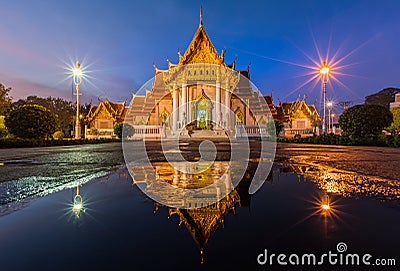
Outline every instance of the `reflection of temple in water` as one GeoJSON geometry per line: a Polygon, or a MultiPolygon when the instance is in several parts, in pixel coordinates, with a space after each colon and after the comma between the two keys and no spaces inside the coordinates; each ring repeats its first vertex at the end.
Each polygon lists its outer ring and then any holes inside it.
{"type": "Polygon", "coordinates": [[[238,192],[234,190],[226,197],[214,204],[206,207],[193,209],[187,209],[169,208],[169,216],[178,215],[179,217],[179,225],[184,224],[192,236],[202,255],[209,240],[221,223],[223,226],[225,215],[228,213],[235,213],[235,208],[241,206],[241,199],[238,192]]]}
{"type": "MultiPolygon", "coordinates": [[[[235,214],[238,207],[245,207],[250,208],[251,197],[248,193],[248,189],[250,185],[250,181],[242,182],[229,194],[226,197],[215,203],[206,207],[190,209],[168,208],[169,218],[175,215],[179,217],[179,226],[184,225],[191,235],[201,255],[201,261],[203,264],[204,258],[204,252],[209,241],[220,225],[224,226],[225,216],[229,213],[235,214]]],[[[157,203],[155,213],[159,207],[157,203]]]]}
{"type": "MultiPolygon", "coordinates": [[[[205,250],[209,241],[220,225],[224,226],[225,216],[230,213],[236,214],[236,208],[245,207],[250,209],[251,201],[251,196],[248,192],[255,170],[256,164],[251,164],[245,174],[243,178],[235,189],[226,196],[214,204],[200,208],[187,209],[173,208],[168,208],[169,218],[175,215],[179,217],[179,226],[183,225],[187,228],[200,252],[203,263],[205,250]]],[[[270,174],[266,181],[268,182],[272,182],[272,174],[270,174]]],[[[156,202],[155,209],[156,207],[155,213],[161,205],[156,202]]],[[[208,175],[213,175],[210,171],[208,175]]]]}

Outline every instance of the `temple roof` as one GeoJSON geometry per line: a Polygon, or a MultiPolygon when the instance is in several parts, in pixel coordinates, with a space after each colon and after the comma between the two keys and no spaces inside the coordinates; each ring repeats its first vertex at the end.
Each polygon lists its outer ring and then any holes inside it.
{"type": "Polygon", "coordinates": [[[190,44],[182,56],[178,51],[179,57],[179,63],[176,65],[183,65],[195,63],[206,63],[215,64],[219,65],[224,63],[224,50],[220,55],[217,51],[213,45],[204,27],[202,20],[202,12],[200,9],[200,22],[196,32],[195,33],[190,44]]]}
{"type": "Polygon", "coordinates": [[[104,107],[105,111],[109,114],[110,119],[117,122],[122,121],[124,120],[127,109],[126,102],[111,102],[107,99],[103,101],[101,99],[100,102],[98,106],[94,106],[92,105],[87,116],[87,121],[91,122],[100,112],[104,107]]]}
{"type": "Polygon", "coordinates": [[[278,114],[277,118],[284,122],[290,121],[298,111],[302,111],[305,114],[311,119],[317,122],[321,120],[321,119],[315,105],[307,105],[305,99],[302,100],[301,101],[299,97],[296,101],[292,102],[286,102],[280,103],[280,105],[276,107],[278,114]]]}
{"type": "Polygon", "coordinates": [[[176,214],[180,217],[180,225],[183,223],[189,231],[202,255],[208,243],[208,242],[220,224],[224,224],[225,215],[230,212],[235,213],[236,206],[240,206],[240,197],[237,190],[233,190],[232,192],[218,202],[206,207],[193,209],[169,209],[169,216],[176,214]]]}

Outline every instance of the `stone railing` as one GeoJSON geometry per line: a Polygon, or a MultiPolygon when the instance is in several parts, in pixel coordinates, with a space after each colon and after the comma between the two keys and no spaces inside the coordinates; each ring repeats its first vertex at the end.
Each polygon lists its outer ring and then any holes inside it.
{"type": "Polygon", "coordinates": [[[160,138],[161,136],[162,130],[162,126],[154,125],[136,125],[138,126],[133,126],[135,131],[133,137],[132,135],[132,139],[154,138],[160,138]]]}
{"type": "Polygon", "coordinates": [[[294,128],[285,128],[285,134],[286,136],[297,135],[313,135],[313,132],[314,134],[313,128],[300,129],[294,128]]]}
{"type": "Polygon", "coordinates": [[[112,138],[116,137],[113,129],[94,129],[97,130],[96,134],[91,134],[91,129],[86,129],[85,136],[85,138],[91,139],[98,138],[112,138]]]}
{"type": "Polygon", "coordinates": [[[260,137],[261,135],[264,136],[269,136],[269,135],[266,129],[266,126],[250,125],[237,125],[236,128],[235,138],[242,137],[260,137]]]}

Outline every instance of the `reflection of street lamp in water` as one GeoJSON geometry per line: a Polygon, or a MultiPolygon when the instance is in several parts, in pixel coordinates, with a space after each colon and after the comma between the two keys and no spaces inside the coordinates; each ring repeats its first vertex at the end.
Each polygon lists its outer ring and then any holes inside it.
{"type": "Polygon", "coordinates": [[[75,217],[79,218],[80,217],[80,213],[83,211],[84,211],[82,195],[81,197],[80,193],[79,184],[76,189],[76,195],[74,196],[72,212],[77,216],[75,217]]]}
{"type": "Polygon", "coordinates": [[[330,204],[330,200],[329,195],[325,192],[323,196],[322,197],[321,204],[321,208],[324,213],[327,212],[329,212],[331,208],[330,204]]]}

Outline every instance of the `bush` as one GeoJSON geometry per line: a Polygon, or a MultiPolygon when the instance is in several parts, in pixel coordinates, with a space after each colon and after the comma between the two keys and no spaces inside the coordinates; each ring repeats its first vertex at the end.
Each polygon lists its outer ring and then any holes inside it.
{"type": "Polygon", "coordinates": [[[297,140],[301,139],[301,135],[299,134],[295,134],[293,138],[296,140],[297,140]]]}
{"type": "Polygon", "coordinates": [[[50,137],[54,133],[56,129],[56,116],[43,106],[35,105],[23,105],[12,110],[9,115],[5,119],[5,124],[9,132],[17,137],[24,138],[30,138],[41,139],[50,137]]]}
{"type": "Polygon", "coordinates": [[[91,135],[95,135],[93,136],[99,135],[99,133],[98,129],[94,128],[91,128],[89,134],[91,135]]]}
{"type": "Polygon", "coordinates": [[[7,129],[3,128],[0,128],[0,138],[6,137],[8,134],[7,129]]]}
{"type": "Polygon", "coordinates": [[[64,133],[61,131],[57,131],[53,134],[53,138],[56,140],[62,140],[64,137],[64,133]]]}
{"type": "Polygon", "coordinates": [[[11,138],[0,138],[0,148],[11,148],[32,147],[36,147],[59,146],[79,145],[86,144],[98,144],[114,142],[121,142],[120,140],[116,139],[82,139],[60,140],[43,140],[33,139],[11,138]]]}
{"type": "Polygon", "coordinates": [[[323,134],[319,136],[305,137],[301,138],[297,137],[290,138],[286,137],[277,137],[277,142],[296,143],[323,144],[328,145],[345,145],[368,146],[377,146],[396,147],[400,147],[400,135],[391,135],[387,136],[383,135],[373,135],[361,137],[351,137],[346,135],[323,134]]]}
{"type": "Polygon", "coordinates": [[[374,136],[382,134],[382,130],[392,124],[393,120],[393,116],[389,109],[385,107],[379,105],[369,104],[364,104],[362,105],[357,105],[345,110],[339,118],[339,124],[344,133],[352,137],[364,138],[370,136],[374,136]]]}
{"type": "Polygon", "coordinates": [[[284,124],[279,120],[274,119],[273,121],[269,121],[266,126],[267,127],[267,131],[270,135],[275,134],[277,135],[275,136],[279,136],[280,132],[283,130],[284,126],[284,124]]]}
{"type": "Polygon", "coordinates": [[[117,135],[118,138],[122,139],[123,137],[125,138],[133,136],[135,131],[134,129],[135,128],[130,125],[126,123],[117,123],[114,127],[114,134],[117,135]]]}

